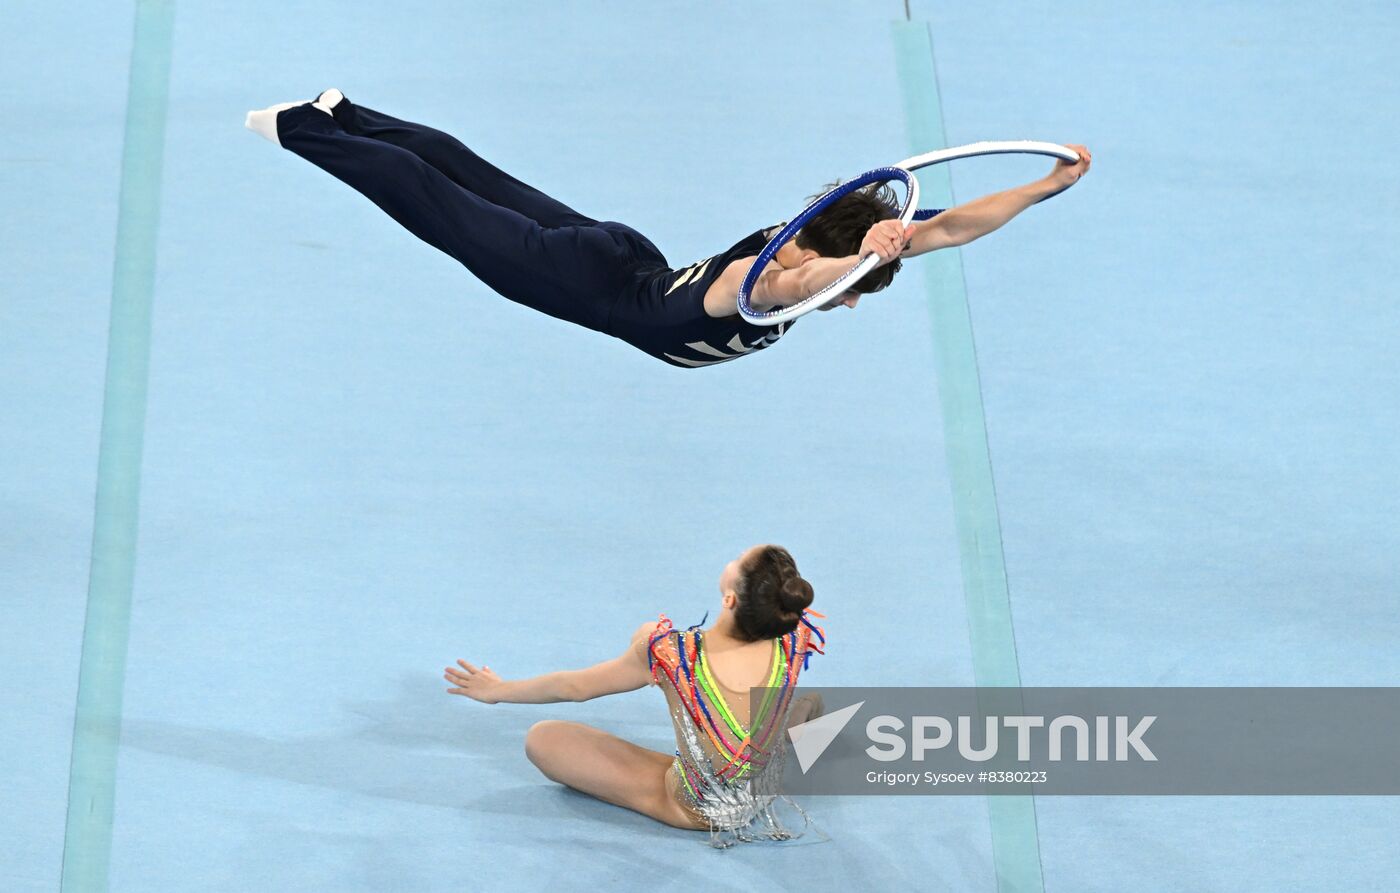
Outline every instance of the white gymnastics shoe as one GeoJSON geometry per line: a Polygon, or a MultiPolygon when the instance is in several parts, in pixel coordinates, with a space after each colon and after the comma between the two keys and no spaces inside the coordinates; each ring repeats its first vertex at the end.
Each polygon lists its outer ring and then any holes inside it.
{"type": "Polygon", "coordinates": [[[305,104],[305,101],[276,104],[267,108],[248,112],[245,121],[245,127],[277,145],[281,146],[277,130],[277,115],[282,111],[305,104]]]}
{"type": "Polygon", "coordinates": [[[343,93],[339,90],[335,88],[330,88],[319,95],[317,99],[313,104],[317,108],[330,114],[332,114],[335,107],[341,102],[345,100],[343,93]]]}
{"type": "Polygon", "coordinates": [[[334,93],[336,98],[327,105],[322,103],[320,98],[316,101],[303,100],[276,104],[267,108],[248,112],[245,121],[245,127],[277,145],[281,146],[277,128],[277,117],[280,112],[300,106],[309,104],[326,114],[331,115],[331,108],[344,97],[337,91],[327,91],[321,98],[330,99],[326,94],[334,93]]]}

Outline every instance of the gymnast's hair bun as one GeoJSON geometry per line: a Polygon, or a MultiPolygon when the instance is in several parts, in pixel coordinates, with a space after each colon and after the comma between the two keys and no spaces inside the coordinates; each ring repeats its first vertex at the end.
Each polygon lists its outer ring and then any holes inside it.
{"type": "Polygon", "coordinates": [[[735,608],[735,620],[740,634],[752,641],[775,638],[789,634],[798,626],[803,611],[812,603],[814,596],[813,588],[800,574],[790,553],[782,547],[767,545],[757,550],[745,561],[736,591],[738,602],[735,608]]]}
{"type": "Polygon", "coordinates": [[[783,580],[778,598],[779,603],[785,612],[791,612],[799,614],[809,606],[813,599],[813,590],[810,584],[795,571],[783,580]]]}

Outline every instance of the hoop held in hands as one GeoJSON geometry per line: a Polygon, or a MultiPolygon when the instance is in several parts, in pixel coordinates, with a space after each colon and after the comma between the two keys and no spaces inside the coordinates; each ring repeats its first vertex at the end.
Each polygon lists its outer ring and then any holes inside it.
{"type": "Polygon", "coordinates": [[[906,186],[905,199],[897,215],[902,226],[907,226],[911,220],[925,220],[937,215],[938,209],[918,210],[919,186],[912,172],[928,166],[971,157],[1004,154],[1031,154],[1051,156],[1072,163],[1080,161],[1077,153],[1063,145],[1036,141],[986,141],[938,150],[911,157],[892,166],[874,169],[838,186],[816,199],[774,236],[754,260],[738,292],[738,310],[743,319],[752,324],[772,326],[795,319],[825,305],[871,271],[880,261],[874,253],[861,258],[852,269],[815,294],[790,306],[759,312],[752,307],[751,294],[760,274],[777,253],[807,222],[846,195],[874,183],[898,180],[906,186]]]}

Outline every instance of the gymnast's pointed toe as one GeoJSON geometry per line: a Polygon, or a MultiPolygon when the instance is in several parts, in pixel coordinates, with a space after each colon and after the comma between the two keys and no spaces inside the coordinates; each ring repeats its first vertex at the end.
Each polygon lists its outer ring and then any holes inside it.
{"type": "Polygon", "coordinates": [[[245,127],[277,145],[281,145],[277,129],[277,117],[280,112],[308,103],[304,100],[295,102],[280,103],[267,108],[248,112],[245,119],[245,127]]]}
{"type": "Polygon", "coordinates": [[[325,112],[333,114],[336,107],[346,99],[344,95],[338,88],[331,88],[322,92],[318,97],[313,104],[318,108],[325,112]]]}

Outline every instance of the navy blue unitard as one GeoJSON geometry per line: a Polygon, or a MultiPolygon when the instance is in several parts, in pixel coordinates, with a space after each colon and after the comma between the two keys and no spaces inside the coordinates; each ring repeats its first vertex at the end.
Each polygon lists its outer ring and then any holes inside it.
{"type": "Polygon", "coordinates": [[[308,104],[285,110],[276,118],[280,144],[356,189],[419,238],[464,264],[477,278],[504,297],[547,314],[618,338],[675,367],[699,367],[731,360],[768,347],[782,336],[789,326],[753,326],[736,314],[716,319],[705,314],[703,298],[710,284],[734,260],[757,255],[767,240],[764,230],[751,234],[725,252],[679,270],[672,269],[656,246],[639,232],[618,222],[592,220],[496,168],[448,134],[340,100],[332,117],[308,104]]]}

